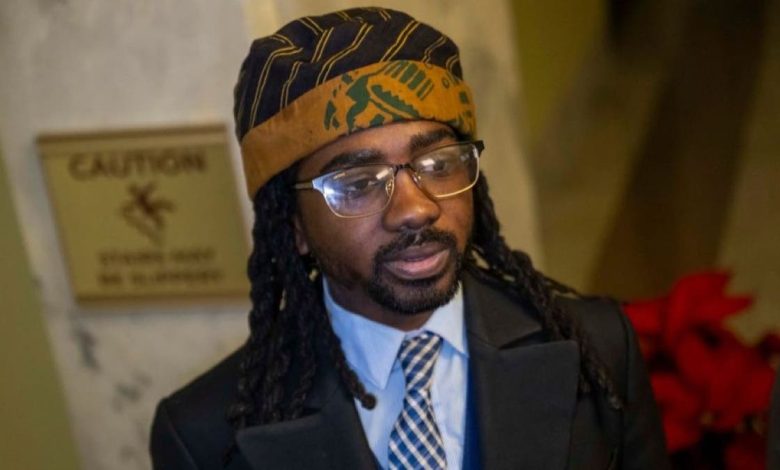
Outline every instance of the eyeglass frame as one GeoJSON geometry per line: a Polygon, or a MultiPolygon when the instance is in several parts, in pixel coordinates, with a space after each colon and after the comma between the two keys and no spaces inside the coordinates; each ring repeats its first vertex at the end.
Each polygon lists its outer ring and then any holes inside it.
{"type": "Polygon", "coordinates": [[[307,180],[296,182],[291,187],[296,190],[303,190],[307,189],[316,190],[323,198],[326,205],[332,213],[338,217],[347,219],[367,217],[384,211],[389,205],[395,190],[395,180],[399,171],[403,169],[408,169],[414,183],[420,190],[433,200],[440,200],[455,196],[473,188],[479,180],[480,171],[479,166],[481,155],[485,148],[484,141],[480,140],[455,142],[435,147],[418,156],[412,158],[410,162],[401,164],[379,163],[373,163],[361,165],[357,165],[328,172],[307,180]],[[355,215],[346,215],[338,214],[330,205],[324,193],[323,182],[325,178],[333,174],[355,168],[366,167],[369,166],[383,166],[393,168],[392,188],[384,205],[379,209],[365,214],[355,215]],[[457,145],[473,145],[476,151],[476,177],[468,186],[455,192],[439,196],[431,194],[421,186],[419,176],[412,166],[413,161],[426,156],[430,153],[440,149],[457,145]]]}

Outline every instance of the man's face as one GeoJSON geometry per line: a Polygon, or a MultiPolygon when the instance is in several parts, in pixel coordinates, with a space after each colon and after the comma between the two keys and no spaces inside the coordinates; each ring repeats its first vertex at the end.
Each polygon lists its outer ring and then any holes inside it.
{"type": "MultiPolygon", "coordinates": [[[[396,176],[394,192],[388,206],[381,212],[361,218],[340,218],[330,210],[321,194],[315,191],[298,191],[298,212],[295,219],[298,250],[302,254],[311,253],[328,279],[331,295],[343,307],[379,322],[406,329],[419,326],[435,308],[449,301],[456,289],[460,262],[467,245],[473,221],[473,198],[470,190],[446,199],[433,200],[416,185],[408,169],[401,169],[396,176]]],[[[324,173],[366,163],[403,164],[433,148],[457,141],[449,126],[429,121],[411,121],[373,128],[340,139],[322,148],[300,163],[298,181],[307,180],[324,173]]]]}

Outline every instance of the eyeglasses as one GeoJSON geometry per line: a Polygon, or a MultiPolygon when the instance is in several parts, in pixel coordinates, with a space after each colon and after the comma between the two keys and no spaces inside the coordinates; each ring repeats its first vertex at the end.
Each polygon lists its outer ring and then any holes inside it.
{"type": "Polygon", "coordinates": [[[435,148],[404,164],[369,164],[356,166],[327,173],[306,181],[294,183],[293,188],[298,190],[313,189],[321,193],[331,211],[337,216],[345,218],[354,218],[372,215],[382,211],[387,207],[392,197],[395,186],[395,178],[400,169],[408,169],[416,185],[427,195],[433,199],[442,199],[454,196],[470,189],[476,184],[479,174],[479,157],[484,148],[483,141],[474,141],[450,144],[435,148]]]}

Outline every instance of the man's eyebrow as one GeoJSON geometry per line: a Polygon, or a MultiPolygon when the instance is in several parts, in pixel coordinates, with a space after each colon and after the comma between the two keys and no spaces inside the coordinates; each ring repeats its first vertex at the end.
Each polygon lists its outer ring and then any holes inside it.
{"type": "Polygon", "coordinates": [[[384,157],[383,153],[375,149],[361,149],[356,151],[349,151],[338,154],[321,168],[319,174],[323,174],[340,169],[358,165],[376,163],[382,162],[384,157]]]}
{"type": "MultiPolygon", "coordinates": [[[[320,169],[319,174],[324,174],[333,171],[358,165],[362,165],[376,163],[381,163],[385,161],[385,156],[380,150],[368,148],[354,151],[349,151],[338,154],[334,157],[320,169]]],[[[457,139],[456,135],[452,129],[446,127],[429,132],[416,134],[411,137],[408,146],[408,151],[412,154],[447,139],[457,139]]]]}
{"type": "Polygon", "coordinates": [[[409,152],[412,154],[445,140],[450,139],[456,140],[457,137],[454,131],[448,127],[444,128],[440,128],[430,132],[417,134],[411,137],[408,147],[409,152]]]}

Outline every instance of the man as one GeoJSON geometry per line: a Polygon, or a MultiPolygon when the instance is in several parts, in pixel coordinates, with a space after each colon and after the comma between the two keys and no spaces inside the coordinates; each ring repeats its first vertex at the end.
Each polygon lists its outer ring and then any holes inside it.
{"type": "Polygon", "coordinates": [[[478,162],[484,144],[475,140],[475,116],[470,92],[462,77],[457,48],[448,37],[400,12],[375,8],[362,8],[296,20],[271,36],[255,41],[242,67],[235,91],[236,127],[255,213],[254,250],[248,263],[251,289],[250,337],[243,348],[158,405],[150,446],[155,468],[306,469],[428,468],[543,469],[586,468],[665,468],[667,464],[659,420],[632,330],[616,305],[602,300],[586,300],[535,271],[526,255],[505,245],[478,162]]]}

